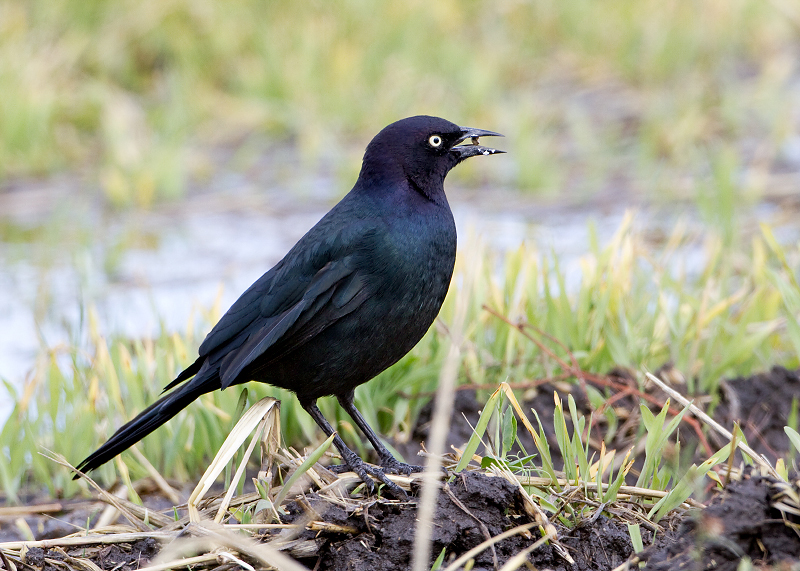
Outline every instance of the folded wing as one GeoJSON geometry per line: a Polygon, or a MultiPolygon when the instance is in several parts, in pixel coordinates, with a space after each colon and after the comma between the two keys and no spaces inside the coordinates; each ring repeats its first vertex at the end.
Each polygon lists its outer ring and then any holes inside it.
{"type": "Polygon", "coordinates": [[[263,366],[285,354],[319,333],[360,306],[369,296],[365,275],[356,270],[353,257],[349,256],[339,260],[329,262],[316,273],[298,301],[278,314],[268,318],[263,317],[263,313],[271,311],[272,305],[262,304],[262,317],[251,326],[246,339],[239,347],[232,351],[226,346],[226,354],[219,364],[219,372],[223,389],[235,383],[240,374],[250,365],[263,366]]]}

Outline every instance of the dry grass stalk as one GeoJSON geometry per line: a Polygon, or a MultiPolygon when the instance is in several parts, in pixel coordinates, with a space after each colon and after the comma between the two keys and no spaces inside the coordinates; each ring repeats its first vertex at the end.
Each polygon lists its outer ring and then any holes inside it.
{"type": "Polygon", "coordinates": [[[114,506],[134,527],[140,531],[146,531],[150,529],[143,521],[138,518],[116,497],[105,490],[96,483],[93,479],[70,464],[65,458],[50,451],[46,451],[43,455],[51,460],[76,473],[100,494],[101,498],[114,506]]]}
{"type": "Polygon", "coordinates": [[[442,465],[441,457],[445,450],[445,440],[448,433],[455,394],[455,386],[461,360],[460,345],[463,341],[462,336],[467,310],[467,299],[477,272],[465,272],[462,295],[457,299],[450,339],[450,346],[441,371],[429,436],[429,452],[424,471],[421,475],[423,480],[418,507],[418,523],[415,537],[412,564],[413,571],[426,571],[430,565],[430,544],[433,519],[439,491],[439,482],[442,465]]]}
{"type": "MultiPolygon", "coordinates": [[[[684,406],[688,406],[691,413],[701,420],[728,440],[733,441],[734,439],[733,434],[711,418],[696,406],[688,399],[654,375],[648,372],[646,374],[647,378],[669,395],[674,398],[684,406]]],[[[764,457],[760,455],[741,440],[737,440],[736,443],[738,448],[750,456],[754,461],[767,470],[770,475],[779,480],[784,480],[764,457]]]]}
{"type": "MultiPolygon", "coordinates": [[[[305,567],[277,549],[266,543],[261,543],[225,529],[224,527],[211,521],[206,520],[198,524],[192,524],[192,533],[203,538],[198,544],[195,538],[175,541],[165,548],[153,562],[153,567],[157,567],[173,559],[176,555],[188,549],[196,549],[198,546],[207,551],[209,547],[209,541],[213,545],[212,549],[231,549],[243,556],[255,561],[264,566],[282,571],[308,571],[305,567]]],[[[148,566],[147,571],[153,571],[148,566]]]]}
{"type": "Polygon", "coordinates": [[[63,511],[64,505],[60,503],[50,503],[48,504],[43,504],[27,506],[0,506],[0,517],[10,517],[50,513],[57,513],[63,511]]]}
{"type": "Polygon", "coordinates": [[[237,484],[259,437],[263,434],[265,440],[280,441],[280,423],[279,416],[280,402],[270,397],[266,397],[254,405],[244,413],[224,442],[218,453],[201,478],[187,503],[190,521],[196,523],[200,521],[199,504],[218,476],[225,468],[241,445],[257,426],[258,431],[251,441],[229,489],[219,507],[215,520],[220,521],[231,500],[237,484]]]}
{"type": "MultiPolygon", "coordinates": [[[[609,483],[603,483],[599,486],[594,482],[585,482],[581,481],[576,483],[565,478],[559,478],[555,481],[549,477],[517,476],[513,476],[524,486],[546,487],[556,485],[567,490],[575,484],[582,489],[595,492],[599,490],[608,490],[609,483]]],[[[621,485],[618,494],[619,499],[629,499],[635,497],[660,499],[668,495],[668,491],[621,485]]],[[[687,509],[691,507],[700,508],[704,507],[703,504],[693,499],[689,498],[684,502],[683,507],[687,509]]]]}
{"type": "Polygon", "coordinates": [[[120,543],[132,543],[144,539],[152,538],[164,542],[174,539],[179,533],[176,532],[147,531],[149,532],[121,533],[82,535],[74,535],[53,539],[30,541],[16,541],[0,543],[0,550],[9,551],[28,549],[36,547],[46,549],[57,547],[67,547],[101,545],[120,543]]]}
{"type": "Polygon", "coordinates": [[[158,488],[163,492],[166,497],[176,505],[180,503],[180,497],[178,493],[166,480],[141,452],[136,445],[135,445],[130,448],[131,453],[135,456],[141,465],[144,466],[158,488]]]}

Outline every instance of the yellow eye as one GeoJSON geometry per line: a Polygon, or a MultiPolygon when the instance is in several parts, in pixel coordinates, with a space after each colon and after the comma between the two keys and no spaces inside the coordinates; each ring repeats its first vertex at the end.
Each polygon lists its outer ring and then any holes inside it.
{"type": "Polygon", "coordinates": [[[441,146],[443,141],[442,137],[439,135],[431,135],[428,141],[431,146],[435,148],[437,148],[441,146]]]}

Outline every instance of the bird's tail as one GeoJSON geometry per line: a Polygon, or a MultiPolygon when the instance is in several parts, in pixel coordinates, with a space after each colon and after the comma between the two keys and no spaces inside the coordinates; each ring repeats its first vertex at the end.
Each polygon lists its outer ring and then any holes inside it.
{"type": "MultiPolygon", "coordinates": [[[[104,464],[143,438],[168,421],[189,404],[204,394],[220,388],[220,382],[218,373],[209,371],[207,375],[202,373],[158,400],[116,431],[113,436],[79,464],[77,468],[84,472],[90,471],[104,464]]],[[[72,479],[78,479],[78,474],[72,479]]]]}

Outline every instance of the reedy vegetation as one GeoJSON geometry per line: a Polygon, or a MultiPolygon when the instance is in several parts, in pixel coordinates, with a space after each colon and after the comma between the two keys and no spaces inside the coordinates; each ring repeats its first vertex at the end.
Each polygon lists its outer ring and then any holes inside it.
{"type": "MultiPolygon", "coordinates": [[[[563,261],[531,244],[500,258],[472,244],[461,250],[453,287],[440,318],[450,324],[456,296],[469,296],[465,331],[449,333],[462,340],[462,379],[486,385],[559,375],[559,365],[518,332],[483,309],[535,325],[565,344],[585,371],[602,373],[617,365],[653,370],[671,359],[696,390],[711,391],[725,375],[744,375],[776,363],[798,367],[800,296],[796,279],[800,258],[797,245],[780,247],[767,229],[743,241],[736,206],[752,203],[781,183],[770,171],[790,134],[800,12],[784,0],[630,1],[500,1],[263,3],[250,0],[225,4],[208,0],[55,2],[0,2],[0,182],[77,168],[88,174],[84,193],[100,192],[112,206],[145,205],[183,195],[192,180],[201,180],[214,169],[213,149],[235,148],[235,168],[243,169],[277,145],[289,142],[309,171],[332,165],[344,193],[356,176],[363,142],[379,126],[420,111],[498,130],[513,144],[507,162],[465,166],[454,173],[456,182],[479,181],[550,194],[589,195],[613,182],[648,199],[693,198],[713,230],[702,237],[703,266],[695,271],[681,270],[681,248],[695,240],[681,225],[660,245],[649,248],[627,219],[608,246],[590,242],[578,284],[568,284],[563,261]]],[[[70,496],[80,489],[62,469],[37,453],[43,446],[77,460],[149,402],[195,352],[198,331],[213,323],[223,307],[192,318],[183,335],[165,331],[155,339],[105,339],[96,328],[90,307],[85,309],[92,337],[88,352],[68,347],[44,348],[30,382],[16,394],[16,408],[0,433],[0,485],[11,500],[27,484],[70,496]]],[[[167,477],[196,478],[232,426],[239,391],[209,394],[138,447],[167,477]]],[[[434,390],[447,344],[440,326],[400,363],[357,391],[358,405],[380,432],[407,439],[424,400],[401,395],[434,390]]],[[[283,432],[290,445],[317,443],[322,436],[292,397],[265,386],[253,385],[251,395],[272,394],[283,400],[283,432]]],[[[87,233],[64,213],[59,223],[33,230],[2,222],[3,241],[63,240],[66,229],[85,242],[87,233]]],[[[363,454],[362,442],[334,402],[324,402],[323,413],[337,422],[344,438],[363,454]]],[[[115,469],[112,463],[98,471],[101,481],[111,481],[115,469]]],[[[124,455],[134,477],[145,474],[132,456],[124,455]]],[[[589,393],[596,407],[605,396],[596,390],[589,393]]],[[[613,428],[613,409],[604,414],[613,428]]]]}
{"type": "MultiPolygon", "coordinates": [[[[761,168],[780,155],[782,143],[791,132],[791,80],[796,74],[796,44],[800,27],[800,10],[784,0],[707,0],[700,3],[614,0],[600,4],[582,0],[435,2],[344,1],[299,3],[238,2],[224,5],[211,0],[20,2],[7,0],[0,5],[0,178],[37,175],[65,168],[88,167],[91,190],[99,187],[113,205],[142,204],[182,195],[190,180],[204,177],[212,167],[207,151],[221,145],[238,148],[245,163],[264,149],[264,140],[292,141],[309,166],[350,164],[341,174],[343,192],[353,180],[362,143],[379,126],[421,111],[467,124],[489,125],[515,142],[508,169],[496,161],[489,176],[511,186],[555,194],[567,187],[589,194],[623,173],[649,196],[703,193],[681,176],[702,173],[724,152],[736,169],[761,168]],[[754,149],[745,140],[764,142],[754,149]]],[[[472,180],[487,168],[471,166],[457,174],[461,180],[472,180]]],[[[748,185],[757,193],[770,181],[755,177],[748,185]]]]}
{"type": "MultiPolygon", "coordinates": [[[[569,288],[557,258],[525,246],[498,259],[475,244],[467,245],[459,255],[453,284],[438,323],[402,362],[356,390],[357,402],[370,423],[397,439],[407,439],[425,399],[404,396],[434,391],[450,334],[462,341],[461,381],[490,385],[553,377],[563,372],[558,364],[512,327],[485,311],[484,305],[512,320],[532,323],[563,343],[584,371],[603,373],[617,365],[654,370],[671,359],[696,390],[711,392],[726,375],[743,375],[778,363],[797,368],[800,354],[800,291],[794,278],[800,259],[798,246],[781,249],[766,226],[752,240],[749,251],[734,255],[719,238],[708,237],[703,245],[706,263],[698,273],[686,274],[673,260],[690,239],[679,226],[658,252],[644,247],[628,216],[610,243],[601,249],[594,241],[581,261],[581,281],[569,288]],[[457,296],[468,296],[468,313],[463,332],[447,331],[457,296]],[[458,287],[462,283],[473,284],[469,292],[458,287]]],[[[186,335],[164,332],[156,339],[106,339],[99,335],[90,309],[91,352],[57,348],[43,352],[30,382],[16,395],[17,406],[0,434],[0,483],[11,499],[27,484],[47,486],[52,494],[74,495],[79,485],[64,470],[37,453],[43,447],[72,458],[81,458],[112,431],[149,403],[195,353],[197,326],[190,320],[186,335]]],[[[192,480],[200,474],[232,426],[240,390],[229,390],[206,395],[137,446],[165,476],[192,480]]],[[[283,400],[281,419],[284,437],[290,445],[303,446],[321,441],[321,434],[289,393],[253,382],[247,386],[252,400],[268,394],[283,400]]],[[[339,426],[343,438],[364,454],[363,443],[333,399],[322,399],[320,407],[339,426]]],[[[135,478],[146,473],[128,452],[122,456],[135,478]]],[[[116,469],[112,462],[98,470],[99,481],[111,482],[116,469]]],[[[601,391],[590,388],[589,398],[597,408],[605,400],[601,391]]],[[[568,363],[569,358],[563,347],[552,344],[553,351],[568,363]]],[[[209,324],[219,315],[219,306],[202,318],[209,324]]],[[[605,413],[610,428],[616,426],[612,406],[605,413]]]]}

